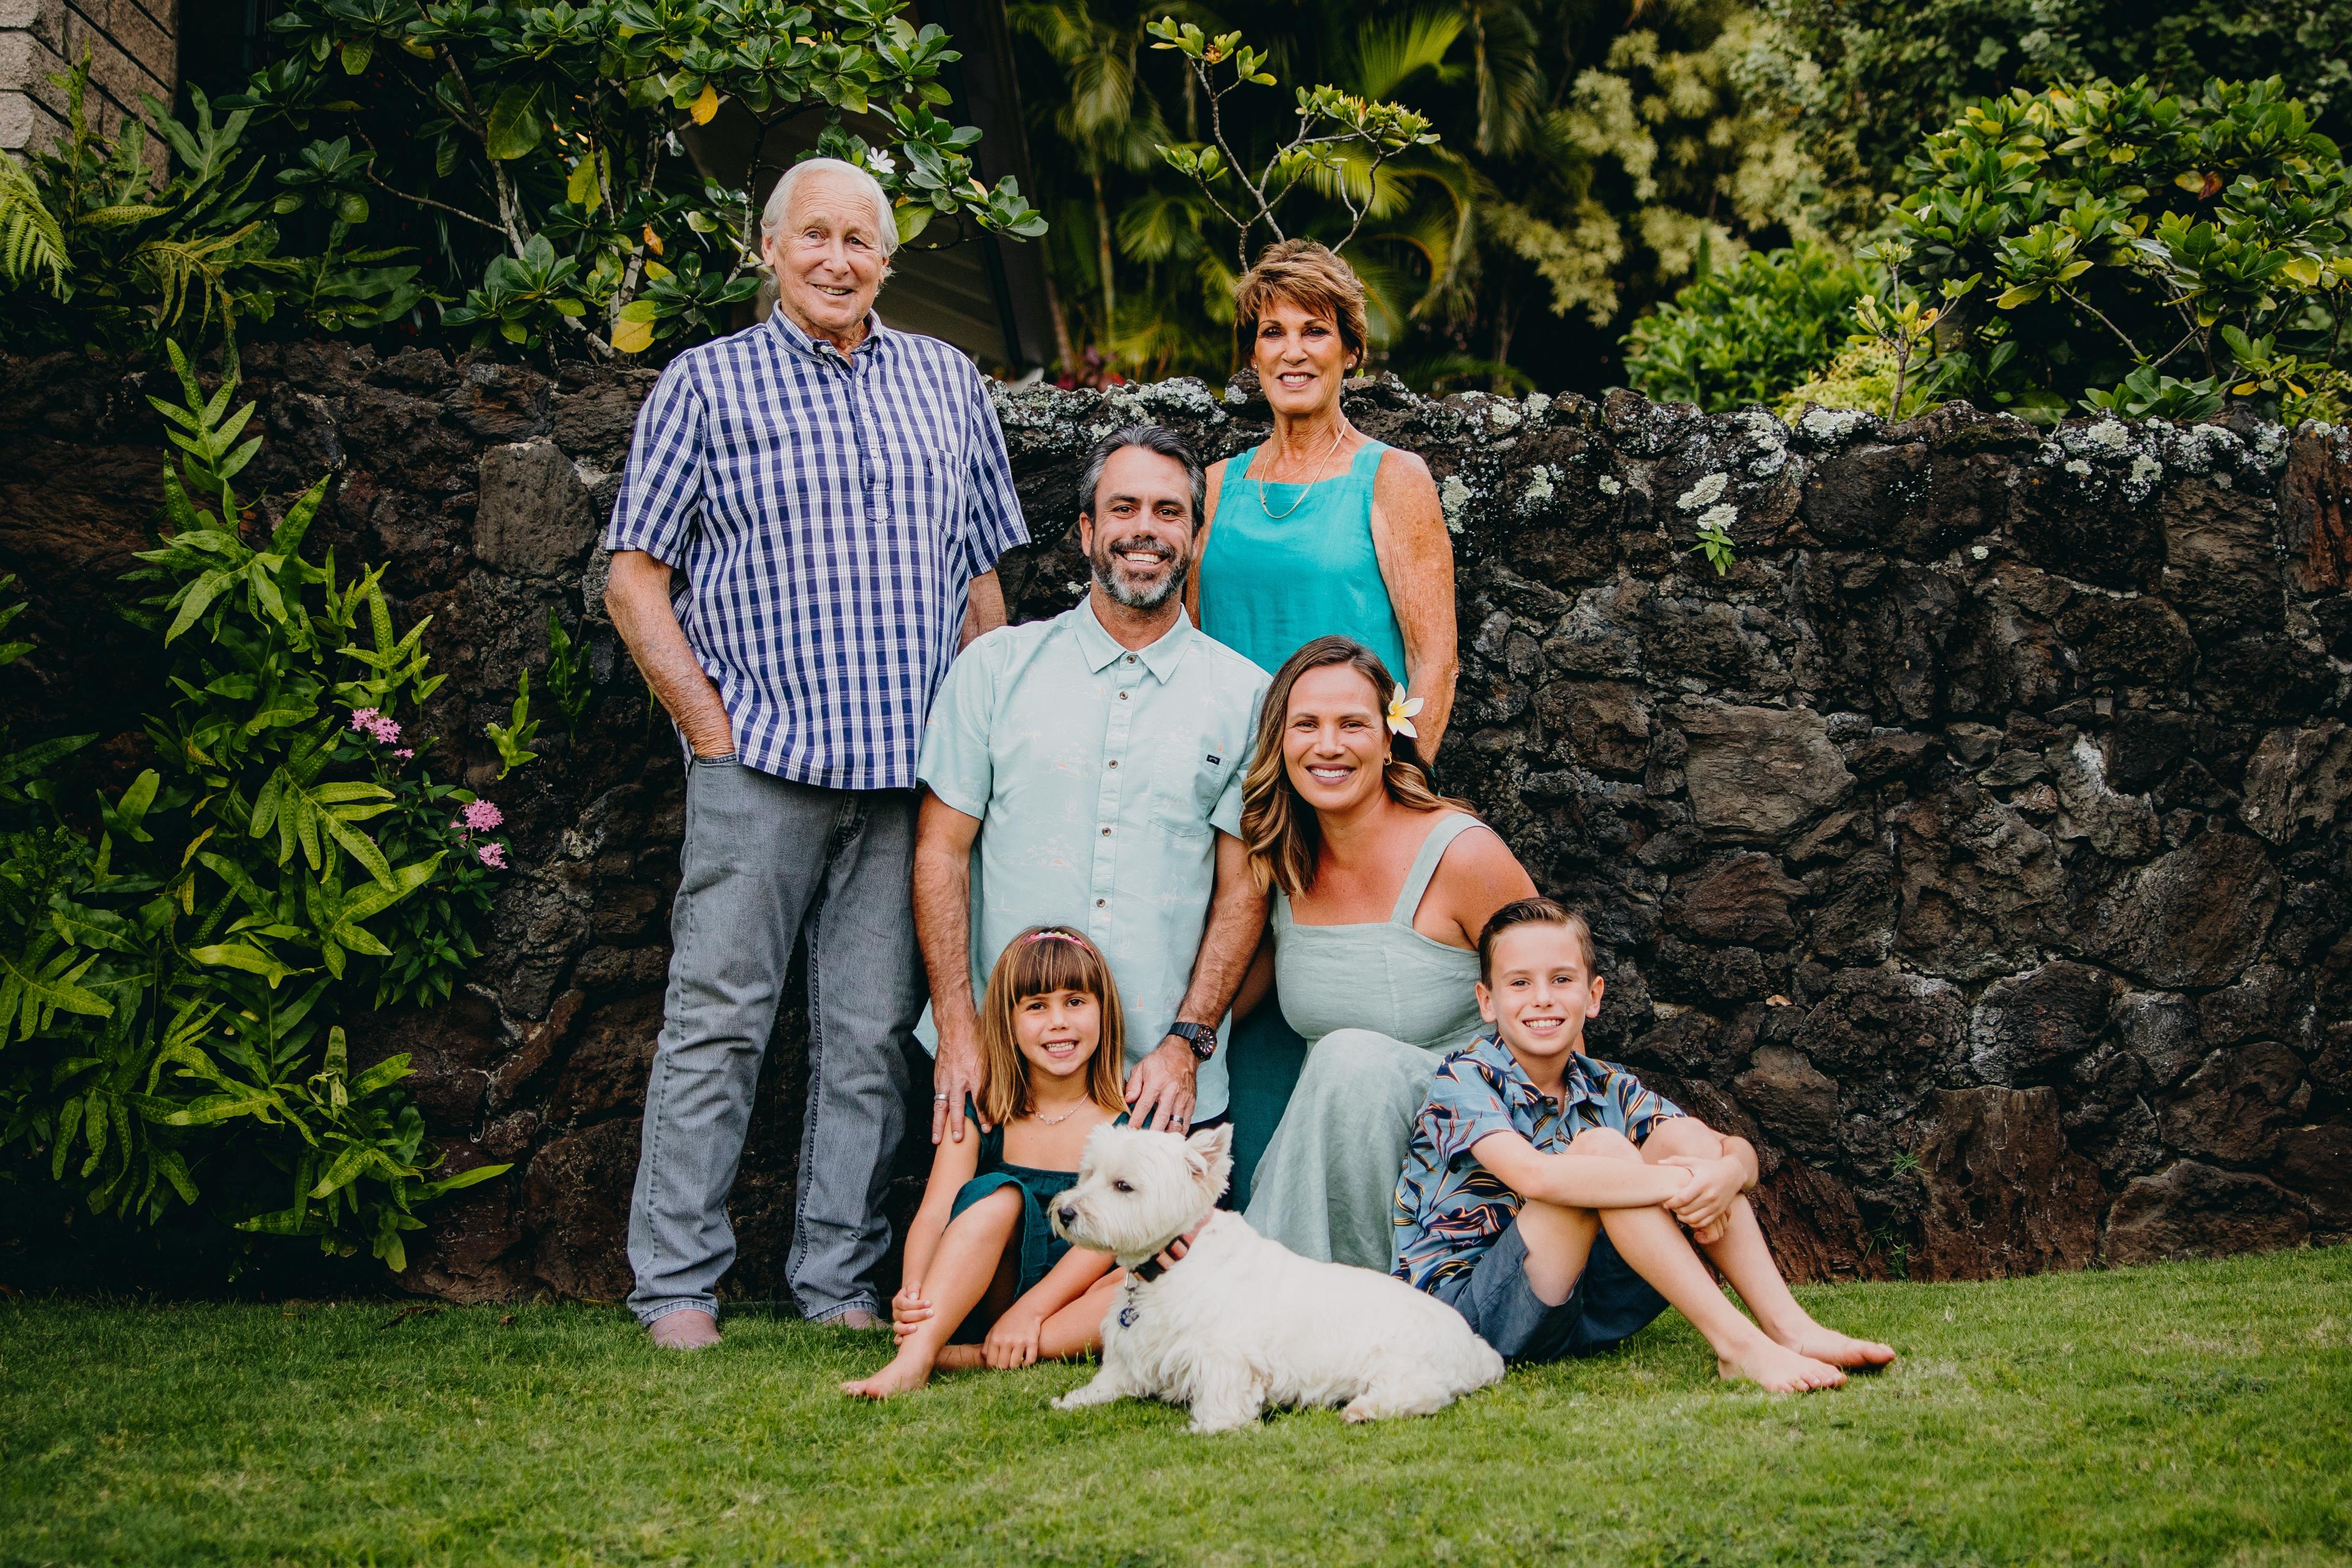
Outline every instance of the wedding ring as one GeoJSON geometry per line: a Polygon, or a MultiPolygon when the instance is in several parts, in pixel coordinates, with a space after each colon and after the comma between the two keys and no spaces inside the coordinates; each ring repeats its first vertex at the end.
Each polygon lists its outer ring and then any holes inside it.
{"type": "Polygon", "coordinates": [[[936,1093],[933,1097],[934,1102],[946,1102],[950,1097],[944,1092],[936,1093]]]}

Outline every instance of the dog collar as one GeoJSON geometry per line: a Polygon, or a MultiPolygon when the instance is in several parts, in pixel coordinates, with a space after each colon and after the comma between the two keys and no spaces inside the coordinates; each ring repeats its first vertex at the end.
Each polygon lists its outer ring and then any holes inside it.
{"type": "MultiPolygon", "coordinates": [[[[1156,1254],[1129,1271],[1137,1280],[1145,1283],[1154,1282],[1165,1273],[1170,1266],[1160,1262],[1160,1255],[1156,1254]]],[[[1189,1248],[1213,1216],[1213,1210],[1176,1239],[1181,1240],[1189,1248]]]]}

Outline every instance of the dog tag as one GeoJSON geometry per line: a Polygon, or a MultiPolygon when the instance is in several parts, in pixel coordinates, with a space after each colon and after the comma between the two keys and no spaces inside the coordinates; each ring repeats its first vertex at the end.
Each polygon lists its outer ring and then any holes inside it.
{"type": "Polygon", "coordinates": [[[1123,1328],[1132,1328],[1138,1320],[1139,1314],[1135,1306],[1128,1305],[1122,1307],[1118,1319],[1118,1324],[1123,1328]]]}

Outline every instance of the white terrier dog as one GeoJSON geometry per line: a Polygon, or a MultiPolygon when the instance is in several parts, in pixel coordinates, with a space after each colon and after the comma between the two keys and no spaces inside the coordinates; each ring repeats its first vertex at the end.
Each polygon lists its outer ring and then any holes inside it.
{"type": "Polygon", "coordinates": [[[1090,1135],[1075,1185],[1053,1202],[1051,1222],[1076,1247],[1112,1253],[1129,1274],[1104,1323],[1101,1370],[1090,1383],[1054,1402],[1056,1409],[1077,1409],[1135,1396],[1190,1405],[1194,1433],[1218,1432],[1253,1425],[1265,1406],[1342,1404],[1349,1422],[1435,1413],[1461,1395],[1501,1380],[1505,1363],[1453,1309],[1398,1280],[1365,1268],[1311,1261],[1257,1234],[1240,1215],[1213,1209],[1231,1173],[1229,1126],[1185,1139],[1172,1133],[1104,1126],[1090,1135]],[[1163,1269],[1155,1256],[1198,1225],[1185,1257],[1163,1269]]]}

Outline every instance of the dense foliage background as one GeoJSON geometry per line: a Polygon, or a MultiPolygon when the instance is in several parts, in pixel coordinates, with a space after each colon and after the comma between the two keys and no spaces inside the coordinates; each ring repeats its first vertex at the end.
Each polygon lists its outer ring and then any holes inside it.
{"type": "Polygon", "coordinates": [[[2162,379],[2235,385],[2242,367],[2292,405],[2338,349],[2335,283],[2300,275],[2336,254],[2327,185],[2352,99],[2352,0],[1487,0],[1352,5],[1283,0],[1243,14],[1165,0],[1007,0],[1035,190],[972,179],[975,131],[954,124],[956,42],[898,0],[286,0],[251,80],[165,124],[169,177],[151,179],[152,149],[88,135],[30,165],[0,164],[0,348],[136,347],[152,334],[351,332],[594,358],[667,352],[743,321],[757,289],[751,198],[778,168],[818,147],[865,163],[898,195],[905,236],[929,246],[993,229],[1045,247],[1063,381],[1223,374],[1233,366],[1227,290],[1239,260],[1280,230],[1340,241],[1371,288],[1379,361],[1419,386],[1596,390],[1622,383],[1715,406],[1791,396],[1886,406],[1963,395],[2047,418],[2147,369],[2157,377],[2120,406],[2193,411],[2214,392],[2166,393],[2162,379]],[[2054,343],[2060,364],[1994,364],[2003,247],[2039,245],[2040,209],[2116,203],[2112,232],[2077,237],[2095,267],[2139,272],[2158,314],[2186,298],[2145,247],[2168,218],[2256,226],[2273,301],[2200,326],[2188,360],[2109,312],[2094,283],[2042,291],[2023,329],[2054,343]],[[1919,206],[1932,190],[2003,209],[1998,227],[1948,247],[1919,206]],[[2087,180],[2084,132],[2112,133],[2164,167],[2087,180]],[[2253,212],[2245,177],[2305,181],[2305,213],[2253,212]],[[2021,153],[2044,164],[2015,192],[1954,162],[2021,153]],[[1234,210],[1250,171],[1272,170],[1273,223],[1234,210]],[[2149,118],[2187,111],[2228,155],[2188,145],[2149,118]],[[1942,289],[1975,274],[1985,289],[1952,317],[1942,289]],[[1970,129],[1978,102],[2036,124],[1970,129]],[[2081,108],[2097,82],[2134,98],[2081,108]],[[1343,133],[1295,153],[1300,132],[1343,133]]]}

